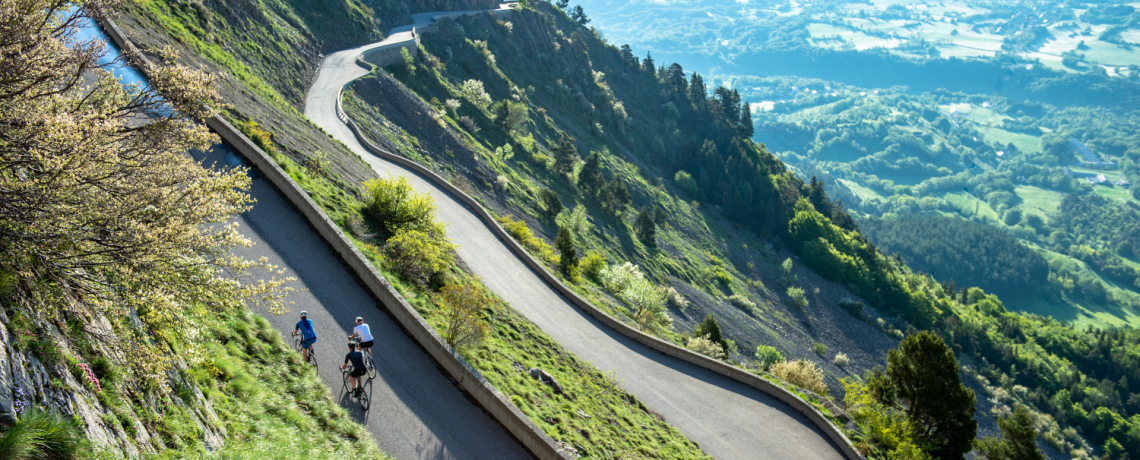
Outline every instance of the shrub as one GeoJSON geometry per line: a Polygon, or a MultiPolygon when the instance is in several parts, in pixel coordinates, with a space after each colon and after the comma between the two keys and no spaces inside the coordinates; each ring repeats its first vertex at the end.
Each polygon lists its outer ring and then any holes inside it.
{"type": "Polygon", "coordinates": [[[838,302],[838,306],[852,316],[858,319],[866,321],[868,318],[864,310],[863,303],[849,298],[843,298],[838,302]]]}
{"type": "Polygon", "coordinates": [[[507,232],[539,259],[547,265],[552,267],[557,265],[559,261],[559,256],[554,252],[554,248],[541,239],[534,235],[533,231],[522,221],[515,221],[509,216],[503,216],[496,218],[507,232]]]}
{"type": "Polygon", "coordinates": [[[720,344],[723,349],[728,350],[728,344],[722,335],[719,324],[711,313],[706,315],[704,319],[694,327],[692,334],[693,337],[705,336],[714,342],[720,344]]]}
{"type": "Polygon", "coordinates": [[[479,80],[470,79],[463,82],[460,88],[460,92],[474,105],[482,109],[484,109],[490,105],[492,101],[490,95],[485,91],[483,82],[479,80]]]}
{"type": "Polygon", "coordinates": [[[433,235],[417,230],[402,230],[388,240],[382,249],[385,260],[390,268],[407,279],[420,284],[424,284],[431,278],[443,272],[451,261],[451,257],[455,248],[449,239],[441,235],[433,235]]]}
{"type": "Polygon", "coordinates": [[[599,278],[604,288],[612,294],[618,294],[631,285],[634,280],[643,279],[643,276],[638,266],[628,262],[620,265],[612,265],[604,267],[599,273],[599,278]]]}
{"type": "Polygon", "coordinates": [[[802,310],[806,309],[809,305],[809,302],[805,295],[805,290],[793,286],[788,288],[786,292],[788,297],[792,300],[794,306],[802,310]]]}
{"type": "Polygon", "coordinates": [[[456,349],[463,349],[481,342],[489,330],[489,326],[482,320],[483,312],[486,306],[495,303],[495,299],[477,284],[449,284],[440,289],[438,299],[443,311],[443,337],[446,342],[456,349]]]}
{"type": "Polygon", "coordinates": [[[634,309],[634,318],[642,328],[653,332],[660,328],[671,329],[673,321],[665,311],[664,306],[668,300],[665,290],[645,279],[638,266],[628,262],[623,264],[607,266],[598,271],[598,278],[605,289],[625,302],[634,309]]]}
{"type": "Polygon", "coordinates": [[[777,363],[784,362],[785,360],[784,356],[774,347],[765,345],[759,345],[756,350],[755,355],[759,362],[759,364],[763,370],[767,370],[777,363]]]}
{"type": "Polygon", "coordinates": [[[454,114],[462,106],[459,100],[449,98],[445,100],[444,104],[447,109],[449,113],[454,114]]]}
{"type": "Polygon", "coordinates": [[[827,351],[827,347],[821,343],[817,342],[813,344],[812,351],[821,356],[825,355],[827,351]]]}
{"type": "Polygon", "coordinates": [[[757,308],[757,304],[746,297],[738,294],[735,294],[727,298],[731,304],[744,311],[751,313],[757,308]]]}
{"type": "Polygon", "coordinates": [[[669,287],[664,290],[669,304],[674,307],[683,312],[687,309],[690,304],[690,302],[677,292],[677,290],[673,287],[669,287]]]}
{"type": "Polygon", "coordinates": [[[692,198],[698,198],[700,190],[696,182],[688,172],[681,170],[675,174],[674,179],[678,187],[685,192],[692,198]]]}
{"type": "Polygon", "coordinates": [[[799,360],[795,361],[775,363],[769,370],[771,374],[784,381],[817,394],[825,396],[828,395],[828,389],[823,380],[823,376],[822,372],[815,363],[809,361],[799,360]]]}
{"type": "Polygon", "coordinates": [[[563,206],[557,193],[549,188],[544,188],[539,191],[539,199],[544,207],[548,215],[555,218],[563,210],[563,206]]]}
{"type": "Polygon", "coordinates": [[[846,368],[849,364],[849,360],[848,356],[844,353],[837,353],[833,360],[833,364],[841,368],[846,368]]]}
{"type": "Polygon", "coordinates": [[[473,119],[465,115],[459,117],[459,123],[465,129],[472,134],[479,133],[480,129],[473,119]]]}
{"type": "Polygon", "coordinates": [[[594,282],[601,284],[600,273],[607,265],[605,257],[598,253],[590,250],[581,261],[579,265],[581,273],[594,282]]]}
{"type": "Polygon", "coordinates": [[[588,233],[592,228],[584,205],[577,205],[573,209],[565,208],[555,218],[556,224],[560,227],[564,227],[570,229],[575,235],[580,237],[588,233]]]}
{"type": "Polygon", "coordinates": [[[371,180],[365,183],[366,193],[364,206],[362,210],[365,217],[384,231],[394,234],[402,230],[413,230],[435,236],[443,236],[443,226],[436,221],[436,205],[429,193],[417,193],[406,177],[389,175],[388,178],[371,180]]]}
{"type": "Polygon", "coordinates": [[[66,459],[78,457],[82,439],[79,428],[68,418],[56,412],[48,412],[38,408],[33,408],[21,416],[18,421],[0,436],[0,458],[14,460],[53,459],[66,459]]]}
{"type": "Polygon", "coordinates": [[[709,339],[708,336],[698,336],[689,340],[687,347],[690,350],[696,352],[714,359],[721,360],[725,359],[725,353],[723,348],[718,344],[709,339]]]}

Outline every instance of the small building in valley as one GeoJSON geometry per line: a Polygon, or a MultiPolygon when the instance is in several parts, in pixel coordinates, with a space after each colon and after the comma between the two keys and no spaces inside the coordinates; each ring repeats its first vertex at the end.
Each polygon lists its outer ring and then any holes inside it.
{"type": "Polygon", "coordinates": [[[1074,139],[1069,139],[1069,147],[1071,151],[1079,160],[1082,166],[1095,169],[1107,169],[1109,170],[1116,169],[1116,163],[1102,159],[1100,156],[1093,152],[1081,141],[1074,139]]]}

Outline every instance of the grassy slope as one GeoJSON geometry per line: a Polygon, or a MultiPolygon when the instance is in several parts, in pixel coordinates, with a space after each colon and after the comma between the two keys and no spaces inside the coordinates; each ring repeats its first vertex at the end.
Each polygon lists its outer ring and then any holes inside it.
{"type": "MultiPolygon", "coordinates": [[[[603,373],[564,350],[529,322],[504,305],[487,318],[493,326],[491,339],[464,356],[552,437],[590,456],[639,456],[657,458],[707,458],[698,447],[624,391],[603,373]],[[553,374],[570,396],[551,395],[550,389],[520,372],[514,361],[527,368],[536,367],[553,374]]],[[[360,161],[339,143],[321,144],[323,133],[314,127],[291,106],[283,105],[285,89],[257,83],[268,80],[270,57],[253,53],[252,57],[235,54],[212,55],[212,45],[201,46],[190,30],[199,16],[190,16],[167,3],[147,3],[147,9],[134,9],[128,23],[155,46],[169,42],[162,36],[145,34],[145,28],[159,26],[185,48],[183,57],[236,76],[244,69],[254,69],[258,79],[226,79],[231,119],[251,138],[270,153],[294,180],[310,193],[316,202],[351,235],[359,215],[359,183],[376,174],[354,166],[360,161]],[[306,163],[318,146],[328,154],[333,166],[315,167],[306,163]]],[[[428,292],[385,271],[390,280],[435,325],[439,320],[428,292]]],[[[377,240],[361,241],[363,252],[375,257],[377,240]]],[[[291,80],[277,83],[285,88],[298,82],[291,80]]],[[[250,447],[265,449],[272,443],[261,443],[250,447]]],[[[284,2],[286,7],[305,7],[284,2]]],[[[262,35],[259,31],[239,33],[262,35]]],[[[261,23],[248,23],[256,29],[261,23]]],[[[454,276],[467,276],[458,270],[454,276]]],[[[384,267],[376,257],[377,267],[384,267]]]]}

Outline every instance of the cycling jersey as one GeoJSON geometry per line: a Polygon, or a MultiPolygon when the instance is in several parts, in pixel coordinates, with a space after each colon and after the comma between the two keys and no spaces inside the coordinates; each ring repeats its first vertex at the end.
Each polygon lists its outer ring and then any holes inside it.
{"type": "Polygon", "coordinates": [[[366,324],[361,324],[354,327],[354,334],[358,335],[361,342],[372,342],[374,338],[373,337],[370,332],[370,327],[366,324]]]}
{"type": "Polygon", "coordinates": [[[363,353],[359,351],[353,351],[345,355],[345,363],[349,363],[353,366],[354,374],[357,372],[364,372],[366,369],[363,353]]]}
{"type": "Polygon", "coordinates": [[[316,334],[311,321],[307,318],[303,318],[295,325],[295,330],[301,330],[304,341],[315,341],[316,337],[316,334]]]}

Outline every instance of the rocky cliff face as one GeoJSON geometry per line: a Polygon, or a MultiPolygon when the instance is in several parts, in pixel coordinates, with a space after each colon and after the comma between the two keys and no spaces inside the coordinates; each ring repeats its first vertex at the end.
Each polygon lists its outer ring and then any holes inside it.
{"type": "Polygon", "coordinates": [[[441,11],[456,11],[498,8],[499,0],[405,0],[403,3],[410,13],[430,12],[441,11]]]}
{"type": "MultiPolygon", "coordinates": [[[[127,404],[120,404],[116,411],[103,403],[113,397],[108,392],[139,394],[149,408],[161,415],[168,404],[180,406],[199,430],[202,443],[210,449],[220,448],[224,443],[225,429],[212,407],[194,382],[182,378],[179,371],[187,367],[180,360],[169,374],[167,391],[143,392],[139,383],[127,378],[115,388],[104,387],[93,374],[88,375],[81,370],[78,375],[63,361],[46,363],[37,358],[33,350],[20,350],[18,335],[48,336],[63,356],[73,356],[70,345],[55,325],[42,323],[19,330],[10,329],[9,315],[0,308],[0,423],[9,424],[16,422],[20,414],[35,406],[74,417],[95,447],[121,457],[136,458],[142,455],[155,453],[167,447],[160,432],[127,404]],[[181,390],[178,397],[172,393],[177,389],[181,390]]],[[[106,330],[110,331],[110,325],[103,321],[106,330]]]]}

